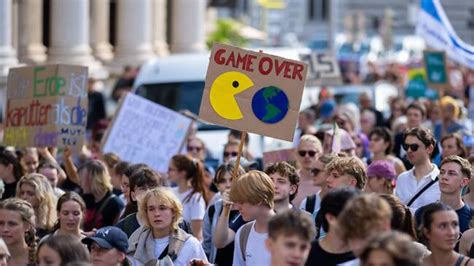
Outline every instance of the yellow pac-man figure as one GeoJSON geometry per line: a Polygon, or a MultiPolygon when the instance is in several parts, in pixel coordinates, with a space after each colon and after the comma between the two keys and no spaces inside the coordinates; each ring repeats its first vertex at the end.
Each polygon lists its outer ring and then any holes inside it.
{"type": "Polygon", "coordinates": [[[250,88],[254,85],[253,81],[246,75],[240,72],[230,71],[231,72],[226,72],[220,75],[216,78],[211,86],[210,91],[210,102],[212,107],[217,114],[222,117],[229,120],[238,120],[243,118],[243,115],[241,111],[235,98],[236,95],[250,88]]]}

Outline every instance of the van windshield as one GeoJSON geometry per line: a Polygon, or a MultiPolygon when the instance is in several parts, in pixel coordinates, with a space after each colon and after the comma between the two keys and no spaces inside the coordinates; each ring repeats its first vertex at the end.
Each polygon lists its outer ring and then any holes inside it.
{"type": "Polygon", "coordinates": [[[137,90],[137,94],[159,104],[176,111],[186,109],[198,115],[204,88],[204,81],[197,81],[195,82],[162,83],[158,84],[142,84],[137,90]]]}

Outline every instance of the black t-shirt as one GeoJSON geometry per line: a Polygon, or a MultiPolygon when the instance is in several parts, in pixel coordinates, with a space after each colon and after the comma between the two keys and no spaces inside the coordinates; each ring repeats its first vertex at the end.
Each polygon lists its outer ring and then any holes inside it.
{"type": "Polygon", "coordinates": [[[329,253],[322,249],[320,245],[318,240],[314,240],[312,243],[311,249],[307,260],[305,265],[309,266],[318,265],[331,266],[335,266],[342,263],[350,261],[355,259],[354,253],[349,252],[338,254],[329,253]]]}
{"type": "MultiPolygon", "coordinates": [[[[217,265],[232,265],[233,260],[234,246],[234,241],[229,244],[223,248],[217,250],[215,261],[216,266],[217,265]]],[[[243,225],[246,223],[242,218],[242,217],[238,211],[234,210],[233,209],[230,213],[229,220],[229,228],[235,232],[243,225]]]]}
{"type": "Polygon", "coordinates": [[[94,228],[100,228],[106,226],[110,226],[114,225],[117,221],[121,212],[124,207],[124,204],[118,197],[114,196],[108,200],[108,198],[112,196],[112,192],[108,192],[99,202],[95,203],[94,198],[91,194],[86,194],[82,196],[86,204],[86,210],[84,222],[83,226],[85,231],[90,231],[94,228]],[[98,214],[99,210],[103,204],[106,204],[99,213],[98,214]],[[109,200],[106,202],[104,201],[109,200]]]}
{"type": "Polygon", "coordinates": [[[1,199],[3,200],[8,198],[12,198],[15,197],[16,193],[16,189],[18,181],[16,181],[12,183],[4,183],[4,187],[5,189],[1,199]]]}

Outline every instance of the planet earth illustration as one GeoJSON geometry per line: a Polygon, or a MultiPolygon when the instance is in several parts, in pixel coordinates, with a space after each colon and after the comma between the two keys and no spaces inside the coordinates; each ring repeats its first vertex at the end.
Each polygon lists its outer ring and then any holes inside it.
{"type": "Polygon", "coordinates": [[[286,115],[288,111],[289,105],[289,101],[287,96],[284,91],[274,86],[269,86],[261,89],[253,96],[252,101],[252,108],[253,112],[258,119],[263,122],[268,124],[272,124],[277,123],[283,119],[286,115]]]}

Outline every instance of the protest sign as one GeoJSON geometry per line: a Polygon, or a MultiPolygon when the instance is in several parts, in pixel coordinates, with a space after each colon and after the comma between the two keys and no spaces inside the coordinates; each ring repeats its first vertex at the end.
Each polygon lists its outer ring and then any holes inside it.
{"type": "Polygon", "coordinates": [[[306,54],[301,54],[300,57],[303,62],[307,63],[309,67],[307,79],[307,84],[311,86],[339,86],[343,84],[341,74],[338,63],[335,57],[328,54],[318,53],[310,53],[306,54]]]}
{"type": "Polygon", "coordinates": [[[123,160],[133,163],[143,163],[147,164],[154,169],[161,172],[167,172],[169,162],[172,156],[179,153],[185,139],[192,120],[189,118],[160,105],[139,96],[129,93],[120,103],[113,120],[111,126],[106,133],[102,143],[103,153],[111,152],[115,153],[123,160]]]}
{"type": "Polygon", "coordinates": [[[220,44],[214,44],[211,54],[199,116],[202,120],[239,130],[251,132],[292,142],[295,129],[307,72],[307,64],[299,61],[291,60],[259,52],[250,51],[231,46],[220,44]]]}
{"type": "Polygon", "coordinates": [[[278,150],[266,152],[263,153],[263,161],[265,166],[269,165],[270,164],[282,161],[285,161],[290,163],[294,165],[296,161],[295,149],[281,149],[283,150],[278,150]]]}
{"type": "Polygon", "coordinates": [[[7,82],[7,96],[5,128],[3,144],[19,147],[69,147],[76,151],[83,147],[86,126],[88,103],[87,93],[88,77],[88,71],[87,67],[68,65],[50,65],[46,66],[23,67],[10,69],[7,82]]]}
{"type": "Polygon", "coordinates": [[[424,62],[428,87],[436,89],[444,89],[449,87],[449,78],[446,59],[445,53],[442,51],[424,51],[424,62]]]}

